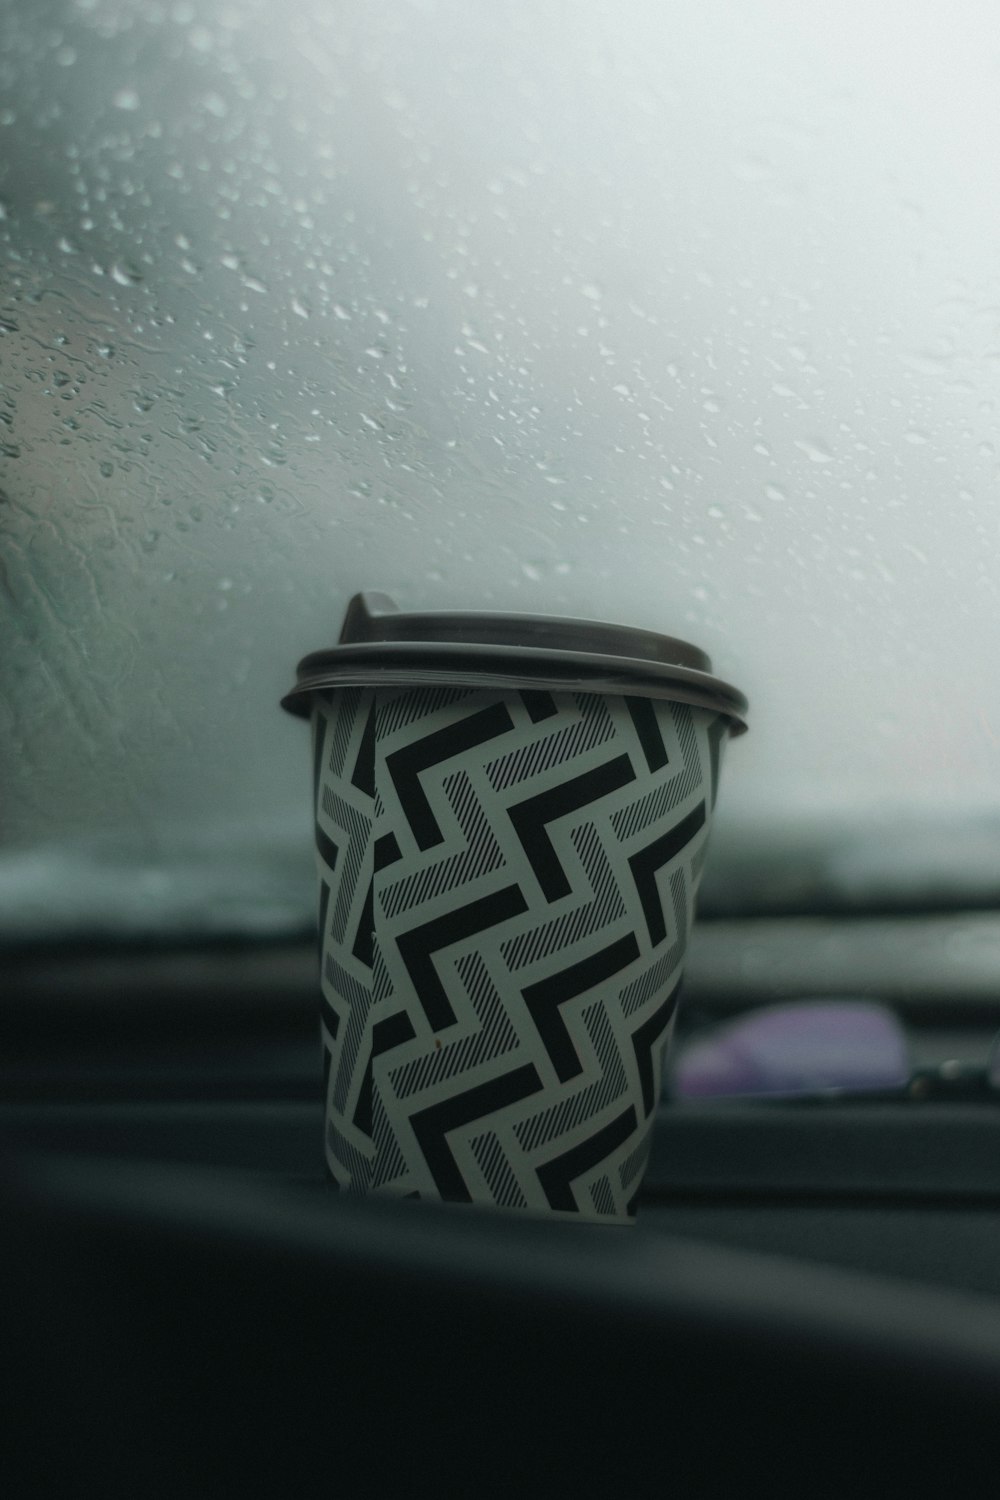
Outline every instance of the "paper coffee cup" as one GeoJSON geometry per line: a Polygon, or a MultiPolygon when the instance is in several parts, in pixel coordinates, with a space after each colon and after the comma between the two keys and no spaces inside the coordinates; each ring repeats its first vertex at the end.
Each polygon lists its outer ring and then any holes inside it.
{"type": "Polygon", "coordinates": [[[358,595],[351,601],[338,647],[305,658],[283,707],[312,720],[319,905],[327,1167],[332,1180],[347,1191],[476,1203],[581,1221],[629,1223],[643,1177],[726,741],[745,729],[743,695],[712,676],[704,653],[672,638],[587,621],[449,613],[406,616],[382,595],[358,595]]]}

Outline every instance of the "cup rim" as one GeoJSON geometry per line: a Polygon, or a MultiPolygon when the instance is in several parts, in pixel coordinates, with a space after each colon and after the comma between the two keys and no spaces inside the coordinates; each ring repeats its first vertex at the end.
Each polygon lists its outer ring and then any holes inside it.
{"type": "Polygon", "coordinates": [[[682,665],[585,652],[473,642],[375,641],[343,644],[307,655],[298,663],[296,686],[280,700],[282,708],[297,717],[309,718],[312,694],[344,686],[454,686],[492,689],[565,691],[637,696],[684,703],[726,716],[733,738],[746,732],[747,699],[736,687],[714,676],[682,665]]]}

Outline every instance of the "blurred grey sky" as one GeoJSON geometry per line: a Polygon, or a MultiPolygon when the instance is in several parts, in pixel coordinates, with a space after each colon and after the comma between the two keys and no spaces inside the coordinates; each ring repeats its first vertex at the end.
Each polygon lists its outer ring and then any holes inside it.
{"type": "Polygon", "coordinates": [[[9,851],[93,837],[169,852],[176,839],[301,840],[308,863],[307,733],[276,708],[300,655],[334,642],[347,597],[363,587],[389,590],[403,607],[549,610],[656,628],[694,640],[751,700],[751,731],[728,752],[719,822],[793,818],[1000,811],[997,398],[1000,388],[1000,33],[987,3],[644,3],[394,0],[358,7],[313,0],[55,0],[0,8],[0,550],[2,834],[9,851]]]}

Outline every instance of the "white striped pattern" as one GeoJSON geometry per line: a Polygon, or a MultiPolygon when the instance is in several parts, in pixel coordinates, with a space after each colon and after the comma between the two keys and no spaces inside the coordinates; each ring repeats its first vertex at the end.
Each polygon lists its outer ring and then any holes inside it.
{"type": "Polygon", "coordinates": [[[634,1149],[624,1158],[619,1167],[619,1182],[623,1191],[627,1190],[639,1177],[646,1165],[651,1145],[655,1116],[655,1109],[647,1127],[634,1149]]]}
{"type": "Polygon", "coordinates": [[[649,1002],[656,993],[662,989],[666,994],[670,978],[684,958],[687,942],[686,923],[685,874],[683,869],[678,869],[671,878],[670,884],[675,916],[675,939],[658,959],[647,968],[619,994],[623,1013],[628,1018],[649,1002]]]}
{"type": "Polygon", "coordinates": [[[406,1162],[388,1117],[377,1087],[373,1087],[372,1112],[372,1139],[376,1150],[370,1187],[377,1188],[394,1179],[403,1176],[406,1171],[406,1162]]]}
{"type": "Polygon", "coordinates": [[[492,1131],[471,1140],[470,1144],[474,1156],[489,1186],[497,1205],[503,1207],[527,1207],[527,1201],[509,1164],[497,1136],[492,1131]]]}
{"type": "Polygon", "coordinates": [[[570,836],[592,887],[594,899],[544,924],[502,944],[501,950],[512,973],[555,951],[562,949],[625,915],[625,907],[617,886],[615,877],[594,824],[589,823],[571,831],[570,836]]]}
{"type": "Polygon", "coordinates": [[[480,955],[474,952],[464,956],[456,966],[463,980],[480,1024],[479,1031],[434,1050],[394,1071],[390,1077],[397,1097],[403,1099],[423,1089],[451,1078],[460,1071],[466,1072],[519,1046],[518,1034],[506,1013],[505,1007],[480,955]]]}
{"type": "Polygon", "coordinates": [[[332,1154],[337,1162],[347,1169],[346,1180],[337,1179],[346,1190],[353,1195],[361,1195],[366,1191],[371,1172],[371,1163],[365,1154],[351,1142],[346,1137],[337,1127],[333,1120],[328,1118],[326,1131],[327,1151],[332,1154]]]}
{"type": "Polygon", "coordinates": [[[586,1084],[574,1094],[552,1107],[542,1111],[516,1126],[516,1136],[526,1153],[547,1142],[555,1135],[569,1134],[583,1119],[592,1119],[608,1104],[620,1097],[627,1087],[626,1076],[604,1003],[600,1002],[583,1011],[583,1021],[602,1069],[602,1077],[586,1084]]]}
{"type": "Polygon", "coordinates": [[[520,693],[444,688],[346,690],[319,708],[327,722],[327,751],[319,757],[318,819],[339,850],[334,871],[319,870],[330,889],[322,975],[323,992],[342,1019],[337,1040],[328,1037],[327,1160],[332,1177],[353,1191],[437,1196],[457,1168],[472,1196],[512,1210],[574,1204],[582,1219],[623,1220],[639,1188],[652,1138],[641,1084],[650,1062],[658,1080],[668,1018],[665,1003],[680,978],[697,881],[706,855],[708,824],[652,879],[665,908],[666,936],[650,952],[650,862],[657,841],[681,823],[709,782],[708,714],[660,702],[654,709],[670,762],[650,772],[651,749],[622,701],[585,693],[555,693],[556,717],[533,722],[520,693]],[[505,703],[514,727],[503,737],[425,766],[419,775],[444,835],[436,847],[415,851],[405,836],[407,791],[390,784],[385,757],[448,729],[471,708],[505,703]],[[562,1083],[553,1036],[533,1020],[522,995],[526,978],[579,969],[614,936],[633,932],[642,956],[623,973],[563,1002],[562,1017],[584,1070],[562,1083]],[[611,755],[628,756],[638,780],[602,795],[600,804],[541,821],[530,849],[506,809],[534,794],[545,798],[563,781],[611,755]],[[447,943],[447,918],[503,881],[516,892],[545,853],[545,837],[569,884],[566,894],[543,906],[533,885],[494,918],[495,925],[447,943]],[[398,939],[424,926],[431,946],[423,956],[435,969],[456,1020],[430,1035],[429,998],[415,994],[409,951],[398,939]],[[395,836],[399,855],[376,876],[371,964],[354,952],[355,932],[371,883],[375,850],[388,851],[395,836]],[[627,1103],[636,1119],[614,1148],[569,1182],[570,1152],[628,1118],[627,1103]],[[373,797],[351,781],[372,703],[376,703],[373,797]],[[435,1105],[466,1096],[476,1116],[442,1138],[433,1133],[435,1105]],[[406,1014],[391,1049],[373,1058],[373,1019],[406,1014]],[[498,1105],[506,1077],[530,1078],[529,1064],[538,1076],[536,1089],[498,1105]],[[354,1117],[371,1068],[371,1125],[362,1130],[354,1117]],[[641,1030],[646,1051],[637,1070],[634,1055],[641,1030]]]}
{"type": "Polygon", "coordinates": [[[330,933],[339,944],[344,941],[347,920],[358,883],[362,863],[369,850],[372,821],[338,795],[327,784],[323,791],[323,807],[328,819],[350,835],[347,851],[342,851],[342,864],[339,874],[337,896],[330,924],[330,933]]]}
{"type": "Polygon", "coordinates": [[[444,687],[436,689],[424,687],[413,689],[401,689],[398,695],[381,701],[376,711],[376,736],[381,740],[407,725],[469,696],[470,689],[444,687]]]}
{"type": "Polygon", "coordinates": [[[328,949],[325,964],[325,979],[347,1003],[347,1024],[337,1059],[337,1072],[332,1100],[334,1107],[341,1112],[345,1110],[347,1097],[358,1060],[360,1044],[364,1034],[371,1005],[371,998],[366,988],[344,970],[328,949]]]}
{"type": "Polygon", "coordinates": [[[671,705],[683,760],[683,770],[645,796],[614,814],[611,821],[619,840],[624,843],[635,834],[665,819],[667,814],[683,800],[701,787],[704,779],[698,754],[697,739],[691,713],[686,705],[671,705]]]}
{"type": "Polygon", "coordinates": [[[328,716],[333,725],[327,767],[328,771],[337,776],[343,776],[345,760],[358,708],[361,702],[362,690],[358,688],[345,688],[332,695],[332,703],[328,716]]]}
{"type": "Polygon", "coordinates": [[[554,729],[534,742],[499,758],[486,766],[486,773],[495,791],[503,790],[555,765],[560,764],[613,737],[614,725],[605,701],[594,694],[578,694],[573,697],[581,717],[576,722],[554,729]]]}
{"type": "Polygon", "coordinates": [[[372,995],[374,1004],[380,1004],[388,999],[393,992],[392,979],[386,966],[380,943],[376,935],[373,944],[372,995]]]}
{"type": "Polygon", "coordinates": [[[615,1204],[611,1184],[607,1176],[603,1176],[592,1188],[592,1196],[595,1207],[599,1213],[609,1216],[615,1214],[615,1204]]]}
{"type": "Polygon", "coordinates": [[[439,860],[430,867],[398,881],[380,894],[380,901],[385,914],[391,918],[401,910],[412,908],[432,899],[443,891],[454,889],[504,865],[504,856],[493,834],[479,798],[465,772],[456,772],[445,778],[442,784],[466,841],[466,848],[439,860]]]}

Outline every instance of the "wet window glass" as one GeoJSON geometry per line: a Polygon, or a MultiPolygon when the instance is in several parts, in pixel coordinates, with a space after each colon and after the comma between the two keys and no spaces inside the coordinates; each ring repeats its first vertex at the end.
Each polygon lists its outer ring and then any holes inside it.
{"type": "Polygon", "coordinates": [[[646,627],[694,641],[751,700],[751,731],[729,749],[717,826],[720,851],[749,828],[879,826],[845,876],[863,891],[898,872],[926,830],[977,829],[978,845],[926,834],[938,862],[987,872],[1000,793],[997,518],[1000,310],[998,45],[992,6],[845,3],[543,4],[408,0],[358,7],[311,0],[49,0],[0,8],[0,838],[0,904],[14,926],[161,921],[281,930],[312,902],[307,737],[277,706],[303,653],[332,644],[352,593],[384,589],[404,607],[548,611],[646,627]]]}

